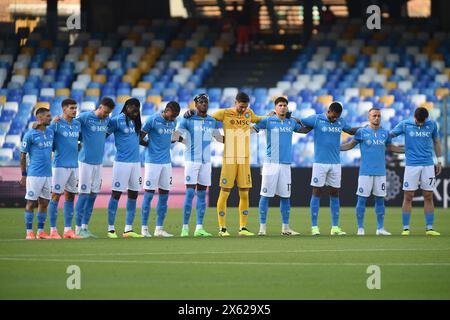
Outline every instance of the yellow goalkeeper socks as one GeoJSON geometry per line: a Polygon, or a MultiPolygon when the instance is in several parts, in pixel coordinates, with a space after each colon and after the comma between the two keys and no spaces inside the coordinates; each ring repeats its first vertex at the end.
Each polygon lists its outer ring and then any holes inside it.
{"type": "Polygon", "coordinates": [[[242,230],[242,228],[247,226],[247,222],[249,210],[249,191],[243,191],[239,190],[239,195],[240,199],[239,203],[240,221],[240,227],[242,230]]]}
{"type": "Polygon", "coordinates": [[[230,192],[228,192],[221,190],[219,194],[219,196],[217,204],[218,220],[220,228],[226,228],[226,218],[227,202],[230,192]]]}

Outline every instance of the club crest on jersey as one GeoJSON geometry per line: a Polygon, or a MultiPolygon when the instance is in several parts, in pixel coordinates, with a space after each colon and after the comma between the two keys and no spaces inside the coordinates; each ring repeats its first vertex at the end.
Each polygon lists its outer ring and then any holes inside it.
{"type": "Polygon", "coordinates": [[[191,176],[186,176],[186,181],[188,181],[189,182],[191,178],[189,177],[191,176]]]}
{"type": "Polygon", "coordinates": [[[115,182],[115,187],[120,187],[120,182],[115,182]]]}
{"type": "Polygon", "coordinates": [[[28,194],[30,197],[33,196],[34,196],[34,192],[33,191],[29,191],[28,194]]]}
{"type": "Polygon", "coordinates": [[[249,118],[250,114],[248,113],[246,113],[245,116],[247,118],[249,118]]]}
{"type": "Polygon", "coordinates": [[[55,185],[55,190],[60,190],[61,186],[58,184],[55,185]]]}

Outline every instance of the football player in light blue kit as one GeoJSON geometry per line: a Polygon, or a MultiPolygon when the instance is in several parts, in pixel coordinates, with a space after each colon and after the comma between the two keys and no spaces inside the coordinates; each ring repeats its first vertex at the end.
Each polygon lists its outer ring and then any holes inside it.
{"type": "Polygon", "coordinates": [[[52,197],[48,209],[51,231],[50,235],[52,239],[61,239],[56,227],[57,219],[58,203],[61,196],[64,192],[65,197],[64,206],[64,231],[63,236],[65,239],[72,238],[78,239],[82,237],[76,235],[72,228],[72,223],[74,211],[74,199],[77,192],[78,180],[78,154],[79,136],[81,128],[80,122],[75,119],[77,111],[77,102],[72,99],[66,99],[62,101],[63,116],[57,122],[53,121],[50,126],[54,133],[54,154],[52,174],[52,197]]]}
{"type": "Polygon", "coordinates": [[[277,195],[280,197],[280,208],[282,220],[282,235],[297,235],[301,234],[289,228],[291,185],[291,178],[292,138],[293,132],[304,133],[303,128],[297,121],[290,117],[290,113],[288,113],[288,100],[283,97],[279,97],[274,101],[276,114],[263,119],[252,127],[255,131],[266,130],[266,142],[267,144],[266,157],[262,170],[262,180],[259,205],[260,227],[258,235],[263,236],[267,235],[266,226],[266,220],[269,203],[269,199],[277,195]]]}
{"type": "Polygon", "coordinates": [[[30,240],[35,239],[50,239],[50,237],[44,230],[44,226],[47,214],[47,209],[50,198],[51,178],[52,174],[51,161],[54,136],[53,130],[48,127],[51,121],[51,116],[48,107],[43,107],[37,106],[35,113],[37,120],[37,124],[36,128],[28,130],[25,134],[22,141],[20,159],[20,164],[22,175],[20,182],[21,186],[26,186],[26,192],[25,199],[27,200],[25,210],[26,239],[30,240]],[[37,207],[37,232],[36,237],[33,231],[34,208],[37,207]],[[29,158],[28,169],[27,166],[27,154],[29,158]]]}
{"type": "Polygon", "coordinates": [[[84,238],[91,237],[97,237],[89,231],[88,226],[89,221],[92,214],[96,197],[101,187],[101,172],[107,128],[110,120],[109,116],[115,107],[114,101],[108,97],[102,98],[99,107],[94,111],[80,113],[77,119],[81,124],[81,133],[82,147],[78,157],[79,163],[79,185],[78,189],[79,195],[76,207],[76,233],[84,238]]]}
{"type": "Polygon", "coordinates": [[[170,101],[166,106],[163,112],[154,114],[148,118],[144,126],[140,135],[140,144],[146,146],[145,162],[144,197],[142,204],[141,215],[142,228],[140,233],[147,238],[151,236],[148,230],[148,220],[150,212],[152,199],[157,188],[159,195],[156,210],[156,226],[154,236],[159,237],[169,237],[174,236],[163,229],[163,224],[167,211],[167,206],[168,196],[172,183],[172,171],[170,150],[172,141],[172,136],[176,127],[176,119],[180,112],[180,107],[178,103],[174,101],[170,101]],[[148,140],[145,139],[148,134],[148,140]]]}
{"type": "Polygon", "coordinates": [[[347,151],[360,144],[361,159],[359,173],[357,192],[358,198],[356,208],[356,213],[358,228],[357,235],[364,235],[364,217],[367,199],[373,194],[375,198],[375,210],[377,221],[377,226],[376,235],[392,235],[388,231],[384,229],[384,222],[385,208],[384,199],[386,195],[386,165],[385,156],[386,150],[400,153],[404,152],[403,147],[393,145],[388,131],[380,127],[381,119],[381,110],[377,108],[371,108],[368,113],[369,122],[369,126],[358,129],[353,140],[347,143],[341,145],[341,151],[347,151]]]}
{"type": "Polygon", "coordinates": [[[196,114],[189,118],[182,118],[175,133],[181,136],[179,140],[186,144],[185,154],[185,176],[186,194],[183,212],[183,223],[181,237],[185,237],[189,236],[189,223],[195,191],[197,188],[196,219],[196,228],[194,234],[195,237],[208,237],[213,236],[205,230],[203,226],[203,220],[206,209],[206,190],[211,184],[211,151],[210,147],[213,136],[218,142],[223,142],[222,137],[218,129],[220,124],[212,117],[207,115],[209,100],[208,94],[202,93],[194,98],[196,114]]]}
{"type": "Polygon", "coordinates": [[[410,235],[409,228],[413,197],[420,184],[423,193],[426,230],[426,235],[437,236],[441,234],[433,229],[434,215],[433,191],[435,187],[436,177],[441,173],[443,160],[441,147],[437,125],[435,121],[428,119],[429,114],[426,108],[420,107],[415,110],[414,119],[404,120],[391,130],[390,135],[394,137],[405,134],[405,152],[406,164],[403,183],[404,197],[402,208],[402,214],[403,228],[402,235],[410,235]],[[433,148],[437,158],[437,163],[436,167],[434,166],[433,155],[433,148]]]}
{"type": "Polygon", "coordinates": [[[120,114],[112,118],[108,126],[108,134],[114,134],[116,150],[115,160],[113,165],[112,192],[108,207],[108,238],[118,238],[116,233],[114,224],[120,197],[123,191],[128,190],[128,197],[126,205],[126,223],[123,238],[140,238],[144,236],[133,231],[132,227],[135,215],[137,198],[141,185],[141,169],[139,147],[139,137],[141,130],[140,103],[138,99],[131,98],[126,101],[120,114]]]}
{"type": "Polygon", "coordinates": [[[357,128],[351,128],[344,119],[340,118],[343,108],[341,103],[336,101],[331,103],[326,113],[313,115],[306,118],[301,119],[301,123],[305,126],[314,129],[314,160],[312,174],[311,185],[313,188],[310,206],[312,225],[312,235],[319,235],[320,233],[317,223],[318,214],[320,205],[320,199],[321,191],[325,185],[330,186],[330,205],[332,221],[331,235],[343,235],[347,234],[339,227],[339,212],[340,208],[339,197],[339,192],[341,184],[340,144],[341,135],[342,131],[352,135],[356,132],[357,128]]]}

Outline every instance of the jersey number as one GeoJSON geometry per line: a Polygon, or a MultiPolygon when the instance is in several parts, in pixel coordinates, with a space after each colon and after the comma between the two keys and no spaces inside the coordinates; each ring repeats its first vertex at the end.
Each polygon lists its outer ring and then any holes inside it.
{"type": "Polygon", "coordinates": [[[433,186],[433,184],[435,179],[436,178],[432,177],[428,179],[430,179],[430,184],[428,185],[433,186]]]}
{"type": "Polygon", "coordinates": [[[386,187],[385,189],[385,183],[382,183],[381,187],[382,191],[385,191],[386,187]]]}

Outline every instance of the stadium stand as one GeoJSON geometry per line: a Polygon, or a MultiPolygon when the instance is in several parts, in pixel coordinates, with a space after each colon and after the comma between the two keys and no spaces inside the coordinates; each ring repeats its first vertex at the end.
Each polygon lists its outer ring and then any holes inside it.
{"type": "MultiPolygon", "coordinates": [[[[202,91],[210,95],[210,112],[231,106],[238,90],[246,91],[251,97],[251,106],[257,114],[264,114],[273,109],[273,98],[281,95],[288,96],[290,110],[299,118],[323,111],[332,100],[344,102],[344,117],[354,126],[365,124],[367,111],[372,107],[383,108],[383,127],[390,128],[409,115],[418,106],[425,106],[443,129],[442,100],[450,91],[450,37],[448,33],[434,31],[431,25],[384,25],[382,30],[375,33],[363,30],[349,20],[338,22],[314,35],[307,47],[297,51],[290,51],[290,61],[284,61],[285,71],[272,74],[273,87],[255,86],[223,86],[219,81],[213,80],[222,63],[230,64],[234,37],[232,33],[222,31],[221,26],[212,20],[168,19],[145,24],[121,25],[115,33],[79,33],[74,43],[70,42],[68,33],[59,33],[55,40],[50,40],[42,29],[37,26],[22,46],[13,34],[9,40],[0,42],[0,165],[17,164],[21,137],[35,119],[31,112],[36,103],[49,104],[53,116],[61,114],[60,102],[70,96],[79,103],[80,112],[94,110],[102,96],[112,96],[117,105],[113,115],[119,113],[125,100],[132,95],[142,102],[141,112],[144,120],[171,100],[179,101],[183,112],[192,105],[192,97],[202,91]]],[[[294,166],[312,166],[313,148],[312,135],[296,135],[293,150],[294,166]]],[[[251,138],[259,141],[252,144],[255,166],[264,160],[264,139],[258,134],[251,138]]],[[[358,149],[341,154],[343,165],[357,165],[359,160],[358,149]]],[[[111,163],[116,151],[111,136],[105,150],[105,163],[111,163]]],[[[214,142],[212,162],[217,167],[221,162],[222,145],[214,142]]],[[[173,165],[181,165],[183,146],[173,144],[173,165]]],[[[259,68],[256,60],[254,67],[259,68]]]]}

